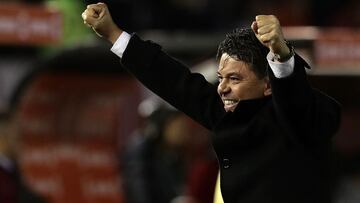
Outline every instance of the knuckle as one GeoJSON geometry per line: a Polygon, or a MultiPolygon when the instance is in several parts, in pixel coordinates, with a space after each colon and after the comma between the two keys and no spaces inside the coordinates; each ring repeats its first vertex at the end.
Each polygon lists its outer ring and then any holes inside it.
{"type": "Polygon", "coordinates": [[[275,15],[271,15],[271,19],[274,21],[277,21],[277,17],[275,15]]]}
{"type": "Polygon", "coordinates": [[[273,38],[278,38],[279,36],[277,32],[274,32],[273,34],[273,38]]]}
{"type": "Polygon", "coordinates": [[[272,24],[271,26],[271,30],[276,30],[277,27],[276,24],[272,24]]]}
{"type": "Polygon", "coordinates": [[[265,35],[261,35],[260,37],[261,41],[265,41],[266,40],[266,36],[265,35]]]}
{"type": "Polygon", "coordinates": [[[262,21],[263,19],[263,15],[257,15],[255,19],[257,20],[255,21],[262,21]]]}

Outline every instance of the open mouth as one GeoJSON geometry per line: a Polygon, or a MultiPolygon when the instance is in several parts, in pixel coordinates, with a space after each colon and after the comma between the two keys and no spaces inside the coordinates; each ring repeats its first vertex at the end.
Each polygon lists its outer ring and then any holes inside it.
{"type": "Polygon", "coordinates": [[[238,100],[228,99],[224,99],[223,98],[224,108],[226,112],[230,111],[234,111],[234,110],[238,104],[239,102],[238,100]]]}

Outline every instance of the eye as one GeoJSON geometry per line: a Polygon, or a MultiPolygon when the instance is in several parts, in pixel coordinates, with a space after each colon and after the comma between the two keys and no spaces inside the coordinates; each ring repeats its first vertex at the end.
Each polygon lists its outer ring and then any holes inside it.
{"type": "Polygon", "coordinates": [[[218,81],[221,83],[223,79],[223,77],[219,75],[218,76],[218,81]]]}
{"type": "Polygon", "coordinates": [[[240,78],[232,76],[230,78],[231,81],[240,81],[240,78]]]}

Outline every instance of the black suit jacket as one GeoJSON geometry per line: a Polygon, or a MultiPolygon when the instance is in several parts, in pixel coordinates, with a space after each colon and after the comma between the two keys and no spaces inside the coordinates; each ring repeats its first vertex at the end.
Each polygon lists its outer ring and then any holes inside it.
{"type": "Polygon", "coordinates": [[[308,65],[296,54],[295,59],[295,66],[294,71],[290,76],[281,79],[275,78],[269,67],[269,75],[272,87],[272,96],[251,100],[241,101],[234,112],[226,112],[216,90],[216,86],[207,82],[202,75],[190,72],[188,68],[162,51],[160,46],[149,41],[143,41],[137,35],[133,35],[130,41],[121,61],[124,67],[144,84],[148,88],[174,106],[213,132],[212,140],[214,148],[218,158],[221,174],[221,190],[225,203],[265,203],[269,202],[304,203],[311,203],[330,202],[332,189],[331,148],[331,139],[339,125],[339,105],[334,100],[320,92],[311,88],[307,81],[304,67],[308,65]]]}

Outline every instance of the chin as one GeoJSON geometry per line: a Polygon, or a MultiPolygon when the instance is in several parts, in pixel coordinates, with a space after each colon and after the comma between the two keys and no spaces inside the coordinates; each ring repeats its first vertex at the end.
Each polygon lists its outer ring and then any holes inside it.
{"type": "Polygon", "coordinates": [[[233,112],[236,108],[236,106],[232,106],[230,107],[224,107],[225,111],[228,112],[233,112]]]}

